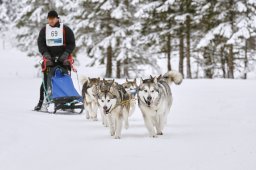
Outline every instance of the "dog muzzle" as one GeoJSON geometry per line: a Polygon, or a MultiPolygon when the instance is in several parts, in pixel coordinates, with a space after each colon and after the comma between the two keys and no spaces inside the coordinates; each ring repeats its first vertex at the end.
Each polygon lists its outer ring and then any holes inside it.
{"type": "Polygon", "coordinates": [[[146,100],[144,97],[144,102],[146,103],[149,108],[151,104],[151,102],[153,100],[146,100]]]}
{"type": "Polygon", "coordinates": [[[103,107],[104,113],[107,114],[109,113],[112,106],[112,104],[107,110],[107,107],[103,107]]]}

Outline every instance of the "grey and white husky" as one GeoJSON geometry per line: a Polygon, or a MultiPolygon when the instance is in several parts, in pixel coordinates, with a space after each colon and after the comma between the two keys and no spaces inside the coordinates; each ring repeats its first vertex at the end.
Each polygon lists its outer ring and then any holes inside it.
{"type": "Polygon", "coordinates": [[[181,83],[183,79],[182,75],[178,72],[174,71],[170,71],[168,72],[162,76],[157,77],[153,77],[143,80],[141,77],[141,82],[138,89],[138,104],[141,111],[144,119],[145,125],[148,130],[150,137],[157,137],[157,135],[163,135],[163,130],[165,125],[167,121],[167,116],[170,110],[172,103],[173,100],[171,90],[169,85],[173,82],[178,85],[181,84],[181,83]]]}
{"type": "Polygon", "coordinates": [[[100,80],[100,78],[83,78],[82,83],[83,81],[82,94],[84,101],[84,107],[86,111],[86,117],[87,119],[91,119],[95,121],[99,120],[98,119],[97,116],[98,104],[97,97],[98,87],[100,80]]]}
{"type": "MultiPolygon", "coordinates": [[[[97,97],[98,107],[99,105],[98,98],[101,91],[106,91],[110,89],[110,87],[116,82],[113,80],[105,80],[103,77],[103,80],[100,80],[97,91],[97,97]]],[[[108,123],[106,115],[104,111],[100,106],[99,108],[101,109],[99,109],[101,114],[102,122],[103,126],[108,127],[108,123]]]]}
{"type": "Polygon", "coordinates": [[[137,86],[136,79],[128,81],[130,80],[126,79],[126,82],[121,85],[123,86],[130,97],[131,101],[130,102],[130,107],[129,116],[130,116],[134,113],[137,102],[136,98],[137,92],[137,88],[138,88],[137,86]]]}
{"type": "Polygon", "coordinates": [[[130,101],[129,96],[125,90],[122,86],[113,81],[112,85],[104,81],[101,83],[98,95],[98,100],[99,106],[101,110],[104,114],[107,120],[110,131],[111,136],[114,136],[115,139],[119,139],[121,138],[121,134],[123,123],[124,121],[125,123],[125,128],[128,128],[129,124],[128,123],[128,119],[130,107],[130,101]]]}

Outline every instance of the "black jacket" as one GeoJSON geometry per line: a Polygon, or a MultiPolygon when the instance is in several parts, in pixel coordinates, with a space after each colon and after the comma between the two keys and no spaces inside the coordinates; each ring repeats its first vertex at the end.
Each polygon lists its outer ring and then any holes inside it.
{"type": "MultiPolygon", "coordinates": [[[[65,25],[64,24],[63,28],[65,32],[64,35],[64,41],[65,45],[61,46],[56,46],[50,47],[46,45],[46,26],[42,28],[39,34],[38,41],[37,40],[38,44],[39,51],[42,55],[46,52],[48,52],[51,56],[53,59],[57,56],[60,57],[64,52],[68,52],[70,54],[72,53],[75,47],[75,40],[73,31],[67,26],[65,25]]],[[[60,23],[57,23],[55,27],[59,27],[60,25],[60,23]]]]}

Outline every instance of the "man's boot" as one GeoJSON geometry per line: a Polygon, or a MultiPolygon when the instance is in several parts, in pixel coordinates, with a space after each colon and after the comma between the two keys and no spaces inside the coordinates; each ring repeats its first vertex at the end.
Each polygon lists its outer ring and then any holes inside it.
{"type": "Polygon", "coordinates": [[[48,112],[48,110],[49,104],[45,98],[44,99],[44,100],[41,107],[41,111],[44,112],[48,112]]]}
{"type": "Polygon", "coordinates": [[[39,100],[39,104],[38,102],[37,106],[35,106],[34,110],[37,111],[39,111],[41,109],[43,102],[42,100],[39,100]]]}

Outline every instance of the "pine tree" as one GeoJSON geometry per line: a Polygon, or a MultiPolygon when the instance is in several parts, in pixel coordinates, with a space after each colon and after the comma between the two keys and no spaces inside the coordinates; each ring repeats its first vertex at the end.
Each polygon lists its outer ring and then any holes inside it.
{"type": "Polygon", "coordinates": [[[202,0],[198,1],[194,0],[131,0],[58,0],[54,1],[46,0],[42,1],[26,0],[19,1],[15,0],[9,1],[5,0],[1,0],[0,9],[0,22],[1,36],[8,33],[8,29],[12,28],[12,34],[8,34],[8,38],[12,35],[16,35],[16,46],[23,51],[25,51],[31,56],[35,56],[39,55],[36,41],[40,30],[46,23],[46,17],[49,10],[54,9],[59,13],[62,21],[73,29],[76,37],[76,43],[77,47],[75,51],[93,59],[91,66],[96,66],[102,64],[106,66],[106,77],[127,77],[144,74],[146,69],[153,67],[155,71],[159,70],[157,63],[158,58],[166,58],[166,70],[171,70],[173,66],[172,59],[172,54],[177,54],[179,65],[179,71],[188,78],[201,77],[212,78],[217,77],[232,78],[239,77],[246,78],[255,52],[253,37],[255,36],[256,4],[255,0],[202,0]],[[197,62],[197,68],[194,67],[197,62]]]}
{"type": "MultiPolygon", "coordinates": [[[[47,15],[50,10],[56,10],[59,14],[60,16],[64,16],[65,20],[66,19],[65,15],[66,16],[71,8],[74,1],[70,0],[58,0],[54,1],[48,0],[40,1],[28,0],[24,0],[19,3],[18,2],[19,6],[15,8],[17,15],[17,16],[13,21],[15,25],[14,30],[16,32],[16,36],[17,42],[16,44],[19,49],[28,53],[29,56],[40,56],[37,45],[37,40],[40,30],[43,26],[47,24],[47,15]]],[[[68,23],[69,27],[71,25],[72,27],[72,23],[68,23]]],[[[62,20],[62,17],[59,18],[62,20]]]]}
{"type": "Polygon", "coordinates": [[[37,46],[37,40],[40,30],[47,22],[47,13],[52,9],[54,5],[53,5],[52,1],[40,1],[28,0],[24,0],[20,2],[22,11],[20,11],[18,16],[15,20],[14,23],[15,21],[16,30],[17,46],[20,50],[28,52],[29,57],[30,56],[35,56],[39,55],[39,54],[37,46]]]}
{"type": "Polygon", "coordinates": [[[222,58],[217,58],[217,61],[221,61],[221,69],[222,67],[224,77],[227,75],[228,78],[234,78],[235,66],[235,62],[241,62],[235,59],[240,57],[235,55],[240,53],[237,52],[246,45],[245,41],[251,38],[252,33],[255,28],[255,24],[253,24],[251,18],[255,17],[255,1],[238,0],[234,0],[224,1],[218,0],[212,2],[210,6],[213,5],[212,19],[214,20],[214,23],[208,31],[201,40],[198,47],[205,47],[203,48],[211,47],[211,49],[216,48],[222,58]],[[227,72],[225,69],[225,63],[227,66],[227,72]]]}
{"type": "Polygon", "coordinates": [[[174,31],[175,24],[174,21],[174,15],[173,15],[175,8],[174,3],[175,2],[170,0],[168,1],[163,1],[159,0],[151,1],[145,0],[140,2],[139,6],[138,11],[136,14],[137,17],[141,19],[142,25],[141,37],[142,41],[142,47],[144,44],[144,50],[145,48],[148,52],[157,56],[160,56],[164,55],[167,59],[166,66],[167,66],[167,70],[172,70],[171,61],[172,43],[172,39],[174,31]]]}
{"type": "Polygon", "coordinates": [[[86,47],[85,51],[86,51],[89,57],[93,57],[95,59],[95,63],[101,60],[105,60],[104,59],[106,55],[106,77],[112,77],[112,62],[113,52],[112,48],[115,46],[116,40],[112,35],[113,31],[113,20],[111,20],[111,11],[114,5],[116,5],[114,1],[110,0],[105,1],[97,0],[92,0],[84,1],[80,0],[76,5],[77,11],[80,11],[75,14],[76,18],[77,17],[74,23],[75,25],[75,31],[77,39],[77,44],[78,48],[83,49],[84,45],[86,47]]]}
{"type": "Polygon", "coordinates": [[[11,30],[13,25],[13,21],[17,18],[17,14],[20,8],[20,3],[19,5],[18,0],[10,0],[12,1],[6,0],[2,0],[0,6],[0,33],[3,38],[3,47],[4,45],[5,37],[6,37],[10,40],[12,40],[14,37],[13,32],[9,31],[11,30]]]}
{"type": "Polygon", "coordinates": [[[77,40],[77,45],[79,50],[86,53],[86,55],[94,59],[94,61],[91,65],[93,66],[101,64],[106,64],[106,77],[112,77],[113,75],[112,69],[116,69],[116,77],[124,76],[129,77],[129,70],[137,71],[137,66],[142,62],[138,61],[141,55],[139,51],[136,43],[138,26],[134,23],[135,6],[127,0],[121,0],[93,1],[89,0],[87,1],[78,1],[76,7],[77,11],[75,15],[74,13],[75,32],[77,40]],[[116,62],[116,65],[113,63],[116,62]]]}
{"type": "Polygon", "coordinates": [[[5,36],[6,36],[5,34],[8,29],[9,17],[7,15],[7,7],[5,2],[0,1],[0,36],[4,38],[0,38],[2,39],[3,46],[3,50],[5,47],[5,36]]]}
{"type": "MultiPolygon", "coordinates": [[[[199,48],[203,57],[201,60],[197,61],[202,68],[204,72],[204,77],[207,78],[213,78],[214,74],[214,70],[216,66],[216,64],[213,59],[214,58],[213,54],[213,50],[215,45],[206,38],[214,36],[210,33],[211,29],[217,26],[216,12],[214,12],[214,8],[217,2],[216,0],[204,0],[197,4],[196,14],[196,18],[198,18],[198,26],[194,29],[199,30],[197,36],[197,40],[200,41],[198,45],[197,43],[197,48],[199,48]]],[[[225,60],[221,60],[223,61],[223,67],[225,64],[225,60]]],[[[225,70],[226,69],[222,70],[225,71],[225,70]]]]}
{"type": "Polygon", "coordinates": [[[7,14],[7,6],[6,2],[2,2],[1,0],[0,5],[0,32],[2,32],[6,30],[7,24],[9,20],[9,18],[7,14]]]}

